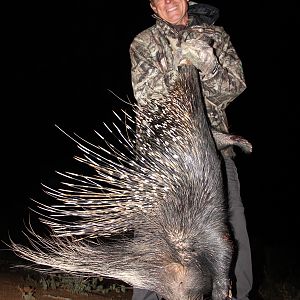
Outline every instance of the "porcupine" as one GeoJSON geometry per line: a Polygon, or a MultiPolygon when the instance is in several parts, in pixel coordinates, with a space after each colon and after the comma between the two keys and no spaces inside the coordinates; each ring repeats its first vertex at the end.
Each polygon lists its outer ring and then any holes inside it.
{"type": "MultiPolygon", "coordinates": [[[[11,247],[17,255],[36,264],[36,269],[46,272],[62,271],[81,276],[101,276],[118,279],[136,287],[152,290],[169,300],[182,300],[203,299],[204,295],[211,294],[212,300],[225,300],[229,289],[229,271],[233,249],[227,220],[228,216],[222,176],[221,161],[207,121],[198,80],[193,67],[181,67],[179,79],[169,88],[169,94],[158,99],[151,99],[146,107],[134,106],[137,130],[134,141],[125,137],[117,130],[122,138],[122,144],[130,155],[126,154],[113,145],[108,145],[107,149],[98,148],[78,138],[73,138],[85,155],[75,158],[96,170],[96,175],[81,175],[68,172],[60,174],[67,178],[66,189],[53,189],[46,186],[46,192],[58,200],[60,205],[47,206],[39,203],[39,207],[51,217],[40,219],[52,230],[49,238],[39,236],[31,227],[30,232],[33,236],[28,237],[35,247],[31,248],[12,242],[11,247]],[[76,222],[63,222],[65,216],[80,217],[76,222]],[[122,234],[127,231],[135,231],[134,237],[122,234]],[[103,241],[102,237],[109,237],[103,241]]],[[[246,151],[251,151],[251,145],[241,137],[219,134],[214,136],[221,145],[238,145],[246,151]]],[[[132,130],[131,126],[125,125],[126,130],[132,130]]]]}

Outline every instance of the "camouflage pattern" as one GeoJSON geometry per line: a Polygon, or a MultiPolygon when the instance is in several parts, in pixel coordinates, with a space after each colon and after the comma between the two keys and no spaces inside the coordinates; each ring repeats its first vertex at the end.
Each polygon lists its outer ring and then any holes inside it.
{"type": "MultiPolygon", "coordinates": [[[[223,27],[208,24],[194,25],[194,15],[189,15],[189,25],[184,28],[180,28],[173,26],[156,16],[156,23],[151,27],[138,34],[131,43],[130,48],[130,55],[132,66],[132,84],[135,97],[140,106],[147,105],[147,102],[161,97],[161,95],[167,93],[167,86],[173,83],[178,76],[178,69],[174,62],[175,61],[174,54],[170,40],[177,40],[178,45],[188,41],[189,44],[197,43],[201,39],[207,42],[212,46],[217,57],[217,64],[210,74],[203,74],[199,71],[203,94],[206,105],[208,115],[212,128],[219,132],[228,133],[228,124],[225,109],[231,101],[232,101],[245,90],[246,86],[241,62],[230,40],[229,36],[225,31],[223,27]]],[[[233,156],[234,154],[232,147],[221,150],[223,154],[233,156]]],[[[201,55],[196,51],[195,55],[201,55]]]]}

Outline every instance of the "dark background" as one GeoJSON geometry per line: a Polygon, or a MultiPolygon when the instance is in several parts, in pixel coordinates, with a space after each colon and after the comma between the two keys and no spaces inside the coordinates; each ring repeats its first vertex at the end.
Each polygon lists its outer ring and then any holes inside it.
{"type": "MultiPolygon", "coordinates": [[[[57,125],[69,132],[75,132],[86,138],[94,137],[93,130],[102,131],[102,121],[109,121],[112,115],[112,109],[119,110],[120,102],[108,90],[112,91],[122,98],[133,98],[130,77],[129,45],[136,34],[153,23],[147,0],[119,1],[79,1],[46,1],[12,2],[7,13],[7,21],[4,27],[7,38],[2,47],[7,51],[2,57],[7,69],[4,73],[2,96],[1,141],[2,180],[1,203],[1,239],[7,241],[9,232],[12,237],[20,238],[19,234],[24,228],[23,221],[28,219],[30,198],[40,197],[41,182],[55,182],[53,174],[57,170],[64,171],[74,164],[73,155],[77,152],[74,144],[54,126],[57,125]]],[[[250,237],[253,244],[254,262],[260,265],[261,249],[266,246],[295,246],[299,243],[298,190],[299,182],[297,141],[299,136],[299,103],[296,61],[298,57],[296,43],[296,24],[297,20],[296,11],[287,1],[277,6],[271,1],[205,1],[220,8],[221,14],[217,24],[222,25],[231,36],[232,41],[243,62],[248,89],[229,106],[227,111],[232,132],[243,136],[253,143],[253,154],[246,155],[239,152],[236,160],[240,176],[242,197],[244,202],[250,237]]]]}

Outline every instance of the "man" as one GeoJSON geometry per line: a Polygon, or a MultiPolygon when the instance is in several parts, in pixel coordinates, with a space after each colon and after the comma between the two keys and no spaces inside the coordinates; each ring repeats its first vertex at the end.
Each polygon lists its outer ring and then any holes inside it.
{"type": "MultiPolygon", "coordinates": [[[[167,93],[167,87],[175,81],[178,75],[178,66],[185,64],[192,64],[198,69],[201,82],[201,87],[205,102],[210,123],[215,137],[219,134],[228,134],[228,125],[225,110],[229,103],[242,93],[246,87],[241,61],[231,43],[229,36],[222,27],[213,25],[218,17],[218,9],[208,5],[195,3],[188,0],[150,0],[150,6],[154,12],[155,24],[142,32],[135,37],[130,47],[130,56],[132,64],[132,82],[134,94],[139,106],[147,105],[147,101],[167,93]]],[[[231,145],[230,147],[220,148],[226,168],[228,196],[230,215],[230,220],[235,238],[238,246],[237,258],[235,264],[236,291],[233,299],[246,300],[252,287],[252,276],[251,253],[244,212],[244,208],[240,196],[239,179],[233,158],[235,154],[231,145]]],[[[134,289],[132,300],[148,300],[161,299],[161,297],[153,292],[139,289],[134,289]]]]}

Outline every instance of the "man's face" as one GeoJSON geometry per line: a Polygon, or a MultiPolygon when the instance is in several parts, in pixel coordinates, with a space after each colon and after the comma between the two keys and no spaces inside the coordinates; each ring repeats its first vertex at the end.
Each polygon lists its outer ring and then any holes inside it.
{"type": "Polygon", "coordinates": [[[161,18],[170,23],[174,25],[186,25],[188,21],[188,17],[187,13],[188,7],[188,1],[190,0],[153,0],[149,3],[154,12],[161,18]]]}

